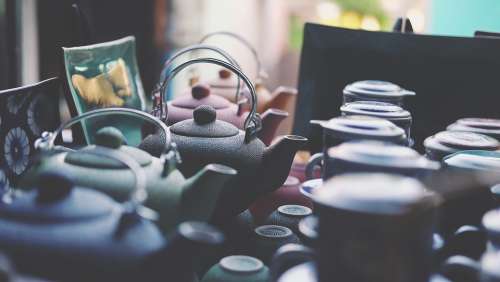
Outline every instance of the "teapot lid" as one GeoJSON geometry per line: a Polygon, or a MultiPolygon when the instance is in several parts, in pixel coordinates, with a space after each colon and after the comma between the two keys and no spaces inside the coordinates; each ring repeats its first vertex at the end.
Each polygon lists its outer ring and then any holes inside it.
{"type": "Polygon", "coordinates": [[[152,161],[152,157],[146,152],[135,147],[125,146],[126,140],[122,133],[117,129],[113,127],[105,127],[97,131],[95,139],[96,145],[90,145],[80,150],[67,153],[64,160],[67,163],[75,165],[96,168],[126,168],[126,165],[112,158],[107,157],[90,153],[98,146],[101,146],[125,152],[137,161],[142,166],[148,166],[152,161]]]}
{"type": "Polygon", "coordinates": [[[466,131],[479,133],[491,136],[496,138],[500,138],[500,119],[484,118],[462,118],[447,127],[447,130],[456,131],[466,131]]]}
{"type": "Polygon", "coordinates": [[[344,94],[353,94],[365,96],[376,97],[392,97],[396,98],[405,96],[410,95],[415,95],[415,93],[411,91],[406,90],[402,88],[398,85],[390,82],[378,80],[366,80],[362,81],[358,81],[347,85],[344,89],[344,94]]]}
{"type": "Polygon", "coordinates": [[[443,145],[463,150],[472,149],[481,149],[492,150],[498,148],[500,144],[497,140],[491,137],[481,134],[471,132],[453,131],[443,131],[434,135],[435,140],[443,145]]]}
{"type": "Polygon", "coordinates": [[[217,95],[211,95],[212,88],[207,84],[198,83],[189,89],[190,95],[186,93],[177,98],[172,101],[171,105],[177,107],[188,109],[194,109],[202,105],[209,105],[216,109],[224,109],[229,107],[231,103],[226,99],[217,95]]]}
{"type": "Polygon", "coordinates": [[[447,166],[451,167],[485,171],[500,171],[500,153],[495,151],[473,150],[468,150],[464,151],[460,151],[456,153],[446,156],[443,161],[447,166]]]}
{"type": "Polygon", "coordinates": [[[230,123],[216,119],[217,113],[213,107],[208,105],[200,105],[193,112],[193,119],[184,120],[176,123],[170,127],[170,131],[178,135],[192,137],[229,137],[237,135],[239,133],[239,129],[230,123]]]}
{"type": "Polygon", "coordinates": [[[328,149],[327,153],[330,158],[341,159],[346,161],[366,164],[376,166],[403,168],[409,168],[434,167],[437,169],[440,165],[438,163],[432,162],[423,157],[416,151],[408,147],[386,142],[367,140],[357,140],[355,141],[345,142],[337,146],[328,149]]]}
{"type": "MultiPolygon", "coordinates": [[[[376,139],[381,140],[394,139],[399,139],[403,140],[405,138],[405,134],[404,130],[398,127],[391,122],[384,119],[366,116],[356,115],[344,116],[334,118],[327,121],[323,121],[319,122],[323,128],[344,136],[346,140],[353,139],[376,139]]],[[[313,123],[317,123],[317,121],[312,121],[313,123]]]]}
{"type": "Polygon", "coordinates": [[[313,193],[313,200],[320,205],[331,208],[347,210],[358,212],[388,215],[403,215],[427,202],[425,200],[430,194],[422,183],[413,178],[390,174],[374,173],[356,173],[354,174],[346,174],[335,177],[325,182],[323,186],[317,189],[313,193]]]}
{"type": "Polygon", "coordinates": [[[40,175],[38,187],[28,192],[22,192],[20,195],[4,196],[0,205],[0,216],[7,219],[35,222],[57,222],[66,221],[89,220],[108,215],[119,207],[112,199],[97,191],[73,186],[74,182],[67,176],[61,173],[51,172],[47,172],[40,175]]]}
{"type": "Polygon", "coordinates": [[[390,103],[374,101],[356,101],[354,102],[345,104],[340,109],[343,114],[352,115],[366,115],[383,118],[390,119],[406,119],[411,118],[411,113],[398,106],[390,103]]]}

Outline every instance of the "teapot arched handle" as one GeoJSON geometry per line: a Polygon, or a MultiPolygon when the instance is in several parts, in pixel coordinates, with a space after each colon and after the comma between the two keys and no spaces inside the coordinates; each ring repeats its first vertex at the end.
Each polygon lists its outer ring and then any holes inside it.
{"type": "MultiPolygon", "coordinates": [[[[196,44],[185,47],[179,50],[175,53],[164,63],[163,68],[160,75],[160,81],[157,87],[154,91],[158,91],[161,87],[161,82],[165,80],[165,78],[168,74],[169,69],[177,58],[184,54],[189,53],[193,51],[200,50],[209,50],[219,54],[229,62],[240,69],[241,68],[237,61],[225,51],[218,47],[206,44],[196,44]]],[[[238,101],[239,91],[241,84],[241,80],[238,76],[235,98],[235,101],[238,101]]]]}
{"type": "Polygon", "coordinates": [[[306,180],[310,180],[315,178],[314,172],[316,167],[320,167],[322,171],[323,169],[323,165],[324,157],[323,153],[317,153],[313,155],[312,155],[309,160],[306,166],[305,172],[306,180]]]}
{"type": "Polygon", "coordinates": [[[40,138],[35,141],[35,148],[38,149],[48,151],[54,149],[54,144],[57,137],[61,134],[64,129],[69,128],[73,125],[89,118],[93,118],[110,114],[119,114],[137,117],[150,122],[162,130],[165,137],[165,147],[160,157],[163,163],[168,166],[169,169],[174,166],[181,161],[175,145],[171,143],[171,134],[169,129],[165,124],[155,117],[147,113],[135,109],[127,108],[115,108],[111,107],[111,108],[96,109],[82,114],[73,118],[59,126],[54,132],[44,132],[40,138]]]}
{"type": "Polygon", "coordinates": [[[249,49],[253,56],[256,64],[257,72],[257,78],[267,78],[267,74],[264,70],[262,66],[260,58],[258,54],[258,53],[254,47],[248,40],[241,36],[235,33],[227,31],[218,31],[210,33],[209,33],[204,36],[200,39],[199,43],[203,43],[204,42],[208,39],[214,36],[226,36],[231,37],[239,41],[245,46],[249,49]]]}
{"type": "MultiPolygon", "coordinates": [[[[171,71],[171,75],[167,77],[162,85],[160,92],[163,96],[166,93],[167,87],[170,82],[177,74],[190,65],[204,63],[213,64],[221,66],[231,71],[241,78],[246,85],[250,91],[250,95],[252,100],[250,113],[246,118],[244,122],[245,136],[245,142],[248,142],[255,138],[257,133],[261,128],[261,123],[259,118],[256,112],[257,98],[256,91],[254,86],[248,77],[239,69],[235,66],[231,64],[218,59],[210,58],[199,58],[201,59],[196,59],[185,62],[175,68],[171,71]]],[[[163,100],[164,96],[160,98],[163,100]]]]}

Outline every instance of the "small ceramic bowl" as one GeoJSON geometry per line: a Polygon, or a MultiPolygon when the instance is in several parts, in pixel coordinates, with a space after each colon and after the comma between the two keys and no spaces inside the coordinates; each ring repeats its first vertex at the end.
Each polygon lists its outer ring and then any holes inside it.
{"type": "Polygon", "coordinates": [[[273,225],[264,225],[259,227],[255,228],[254,233],[254,239],[253,252],[254,256],[262,260],[266,265],[270,262],[272,257],[278,248],[286,244],[293,243],[300,243],[300,240],[297,235],[294,234],[292,230],[288,228],[283,226],[273,225]]]}
{"type": "Polygon", "coordinates": [[[278,225],[286,227],[292,230],[295,234],[299,234],[299,230],[298,226],[300,221],[306,217],[312,214],[312,209],[308,207],[299,205],[283,205],[279,207],[269,216],[265,222],[266,225],[278,225]]]}
{"type": "Polygon", "coordinates": [[[219,263],[210,268],[208,272],[204,276],[201,282],[269,282],[269,270],[263,263],[263,262],[256,258],[248,256],[235,255],[222,258],[219,263]]]}

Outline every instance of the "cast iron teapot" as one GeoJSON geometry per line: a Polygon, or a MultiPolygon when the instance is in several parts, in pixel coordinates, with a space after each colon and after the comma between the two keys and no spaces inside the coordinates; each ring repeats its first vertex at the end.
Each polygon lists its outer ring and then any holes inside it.
{"type": "MultiPolygon", "coordinates": [[[[182,174],[176,167],[180,161],[175,145],[170,140],[170,131],[161,121],[146,113],[137,110],[125,108],[108,108],[90,111],[63,124],[53,133],[46,133],[43,138],[38,141],[37,146],[51,154],[45,154],[39,164],[32,169],[34,175],[44,171],[63,171],[74,178],[76,184],[102,191],[118,201],[122,201],[127,198],[132,188],[132,172],[122,165],[110,159],[105,155],[94,155],[93,151],[103,148],[108,148],[114,152],[123,152],[134,158],[145,171],[147,178],[146,186],[149,196],[145,205],[160,213],[159,225],[164,232],[168,232],[182,221],[189,220],[206,221],[211,217],[220,192],[225,182],[235,175],[236,171],[226,166],[208,163],[190,174],[190,178],[186,180],[182,174]],[[152,156],[146,152],[136,148],[125,145],[125,140],[122,134],[116,128],[108,127],[100,129],[95,137],[96,145],[90,145],[78,150],[66,150],[58,151],[53,149],[55,139],[64,129],[90,117],[98,117],[110,114],[119,114],[138,117],[157,125],[161,130],[161,135],[164,141],[158,158],[152,156]]],[[[25,182],[33,183],[35,177],[29,177],[25,182]]]]}
{"type": "MultiPolygon", "coordinates": [[[[280,86],[272,92],[267,89],[263,83],[263,82],[268,76],[263,68],[258,54],[254,47],[245,39],[239,35],[231,32],[223,31],[218,31],[206,35],[199,41],[202,43],[214,36],[228,36],[238,40],[250,50],[255,60],[257,69],[257,77],[255,83],[256,94],[258,98],[257,105],[257,113],[264,113],[267,109],[274,108],[284,110],[292,103],[293,103],[297,95],[297,90],[289,87],[280,86]]],[[[226,69],[220,69],[218,78],[207,83],[212,87],[214,94],[221,96],[233,102],[236,102],[233,93],[236,91],[248,91],[248,88],[240,87],[239,80],[234,79],[230,71],[226,69]]]]}
{"type": "MultiPolygon", "coordinates": [[[[198,106],[205,105],[210,105],[216,110],[218,118],[223,121],[229,122],[239,128],[244,128],[245,121],[250,113],[244,109],[243,105],[247,103],[248,99],[239,97],[239,85],[234,91],[236,104],[228,100],[217,95],[212,95],[214,89],[210,85],[202,83],[197,83],[185,90],[183,94],[167,103],[168,111],[167,123],[171,125],[176,123],[193,117],[193,112],[198,106]]],[[[288,116],[288,112],[273,108],[268,109],[260,116],[262,127],[257,136],[268,146],[274,138],[276,131],[281,122],[288,116]]],[[[207,45],[194,45],[181,50],[173,56],[165,65],[164,72],[170,68],[174,59],[190,50],[207,49],[218,52],[237,68],[240,69],[239,65],[228,55],[218,48],[207,45]]],[[[167,90],[166,86],[167,80],[171,81],[179,72],[168,75],[164,75],[165,79],[160,83],[158,92],[153,95],[161,95],[153,100],[155,101],[154,109],[164,109],[160,104],[163,103],[165,94],[167,90]]],[[[160,113],[159,116],[165,116],[160,113]]]]}
{"type": "Polygon", "coordinates": [[[27,273],[60,281],[157,281],[166,277],[173,278],[173,281],[189,281],[184,278],[194,276],[192,263],[189,258],[196,255],[203,248],[222,243],[223,237],[221,233],[208,225],[200,223],[182,223],[168,245],[158,228],[145,217],[152,214],[142,204],[147,198],[146,184],[148,175],[132,157],[124,152],[102,147],[97,147],[88,152],[86,156],[100,157],[105,156],[107,161],[111,160],[132,170],[131,177],[136,179],[129,185],[133,188],[128,200],[120,204],[98,191],[77,186],[73,180],[61,171],[40,173],[37,177],[36,186],[26,192],[11,190],[2,196],[0,203],[0,248],[7,253],[21,272],[27,273]]]}
{"type": "MultiPolygon", "coordinates": [[[[193,64],[208,62],[227,68],[238,74],[250,90],[252,101],[251,110],[244,123],[245,132],[231,124],[217,119],[217,113],[213,107],[205,105],[199,106],[193,113],[194,118],[177,123],[170,127],[172,135],[172,140],[176,143],[183,160],[179,167],[185,175],[190,176],[208,163],[216,162],[234,167],[239,172],[238,176],[227,182],[219,199],[215,215],[218,218],[237,215],[243,211],[262,194],[273,191],[281,186],[287,177],[295,154],[307,141],[305,137],[289,135],[283,137],[271,146],[266,148],[264,144],[257,136],[260,121],[256,115],[256,96],[254,87],[248,78],[234,66],[219,60],[206,58],[193,60],[183,63],[172,71],[172,75],[193,64]]],[[[156,152],[163,146],[164,140],[158,134],[148,136],[139,147],[150,152],[156,152]]]]}

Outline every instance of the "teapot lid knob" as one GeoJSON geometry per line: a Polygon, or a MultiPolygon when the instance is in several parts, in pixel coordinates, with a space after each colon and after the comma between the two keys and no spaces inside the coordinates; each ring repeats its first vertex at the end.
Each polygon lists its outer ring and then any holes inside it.
{"type": "Polygon", "coordinates": [[[118,148],[125,143],[125,138],[121,131],[114,127],[105,127],[100,129],[99,129],[96,134],[95,140],[95,144],[109,148],[113,148],[114,149],[118,148]]]}
{"type": "Polygon", "coordinates": [[[199,100],[206,97],[210,95],[210,88],[208,84],[200,83],[198,83],[192,87],[191,91],[192,97],[198,100],[199,100]]]}
{"type": "Polygon", "coordinates": [[[201,105],[196,108],[193,113],[194,120],[196,124],[202,125],[211,123],[215,121],[216,117],[216,111],[212,106],[206,105],[201,105]]]}
{"type": "Polygon", "coordinates": [[[231,77],[232,73],[227,69],[224,68],[220,70],[218,74],[219,74],[219,78],[224,79],[229,79],[227,78],[231,77]]]}
{"type": "Polygon", "coordinates": [[[69,194],[72,189],[74,184],[71,178],[59,172],[47,172],[40,175],[38,193],[38,200],[42,202],[53,202],[62,199],[69,194]]]}

